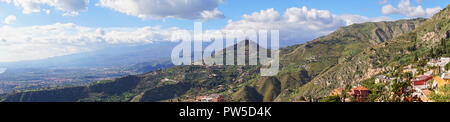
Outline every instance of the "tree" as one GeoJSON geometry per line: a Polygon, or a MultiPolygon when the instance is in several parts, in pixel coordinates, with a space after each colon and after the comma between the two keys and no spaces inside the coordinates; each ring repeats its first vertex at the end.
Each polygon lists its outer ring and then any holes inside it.
{"type": "Polygon", "coordinates": [[[405,78],[409,80],[411,80],[413,78],[413,74],[409,72],[403,74],[403,78],[405,78]]]}
{"type": "Polygon", "coordinates": [[[328,96],[324,98],[320,100],[318,101],[320,102],[341,102],[341,98],[338,96],[328,96]]]}
{"type": "Polygon", "coordinates": [[[393,102],[398,102],[402,101],[399,99],[403,96],[409,96],[410,93],[406,93],[405,90],[405,89],[411,85],[408,84],[411,84],[411,81],[408,80],[407,82],[403,82],[395,80],[393,85],[392,86],[392,90],[390,91],[394,93],[393,97],[392,95],[393,102]]]}
{"type": "Polygon", "coordinates": [[[414,53],[414,55],[413,62],[417,62],[419,59],[417,53],[414,53]]]}
{"type": "Polygon", "coordinates": [[[417,71],[419,75],[423,75],[425,71],[424,71],[422,67],[419,67],[418,66],[417,71]]]}
{"type": "Polygon", "coordinates": [[[370,90],[371,92],[368,97],[369,98],[369,102],[374,102],[378,100],[383,99],[383,97],[382,99],[385,85],[384,83],[380,83],[378,84],[374,84],[372,88],[370,90]]]}
{"type": "Polygon", "coordinates": [[[449,63],[445,65],[445,70],[449,70],[450,68],[450,63],[449,63]]]}

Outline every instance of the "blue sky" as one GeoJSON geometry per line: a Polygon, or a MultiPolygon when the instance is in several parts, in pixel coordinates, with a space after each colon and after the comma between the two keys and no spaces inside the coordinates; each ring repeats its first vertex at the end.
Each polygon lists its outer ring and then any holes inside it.
{"type": "Polygon", "coordinates": [[[193,31],[194,22],[203,22],[203,30],[214,31],[242,29],[243,30],[280,30],[280,44],[284,46],[302,43],[330,33],[341,27],[357,23],[368,22],[389,21],[420,17],[428,18],[450,4],[449,0],[58,0],[0,0],[0,62],[5,62],[40,59],[94,50],[111,45],[126,44],[133,45],[151,43],[155,41],[170,41],[171,33],[181,31],[193,31]]]}
{"type": "MultiPolygon", "coordinates": [[[[22,26],[45,25],[57,23],[74,23],[78,25],[93,27],[137,27],[148,26],[177,27],[185,29],[192,29],[193,20],[184,20],[173,18],[169,18],[164,20],[150,19],[144,20],[134,16],[130,16],[122,13],[105,8],[94,6],[99,0],[91,0],[89,4],[87,12],[82,12],[77,16],[60,16],[65,12],[58,11],[51,7],[44,6],[52,11],[50,15],[44,13],[22,14],[22,8],[6,3],[0,3],[0,18],[4,18],[9,15],[14,15],[18,18],[13,26],[22,26]]],[[[236,20],[240,20],[243,14],[251,14],[251,13],[270,8],[274,8],[276,10],[281,12],[290,7],[300,7],[305,6],[318,9],[328,10],[336,14],[355,14],[370,17],[387,16],[382,14],[381,10],[382,4],[378,4],[383,0],[227,0],[226,2],[221,4],[218,8],[227,17],[223,19],[216,19],[205,22],[204,27],[208,29],[219,29],[224,27],[229,19],[236,20]]],[[[442,8],[446,7],[450,2],[447,0],[423,0],[421,5],[425,8],[428,8],[440,6],[442,8]]],[[[387,15],[394,19],[406,18],[401,15],[387,15]]],[[[399,0],[391,0],[388,2],[394,5],[398,4],[399,0]]],[[[414,0],[410,3],[415,6],[420,5],[414,0]]]]}

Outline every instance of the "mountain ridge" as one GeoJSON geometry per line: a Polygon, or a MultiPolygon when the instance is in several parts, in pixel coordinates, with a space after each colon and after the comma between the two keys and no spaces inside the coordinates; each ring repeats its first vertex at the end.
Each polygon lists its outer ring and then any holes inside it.
{"type": "MultiPolygon", "coordinates": [[[[326,96],[330,90],[347,85],[355,85],[364,80],[368,79],[381,72],[390,69],[389,67],[401,67],[402,65],[409,64],[405,61],[395,59],[403,59],[400,57],[407,57],[413,55],[413,53],[422,50],[427,51],[429,46],[436,46],[438,40],[449,37],[450,33],[448,25],[450,19],[449,12],[449,6],[423,23],[411,32],[403,34],[391,41],[377,45],[376,47],[370,48],[356,57],[357,58],[339,66],[342,68],[336,68],[338,71],[330,71],[312,80],[310,84],[302,86],[300,95],[307,96],[312,95],[311,91],[322,92],[317,96],[326,96]],[[350,74],[353,72],[360,72],[364,74],[357,74],[366,76],[357,76],[359,78],[354,78],[350,77],[346,78],[338,77],[341,76],[355,76],[350,74]],[[440,30],[439,34],[430,34],[433,35],[438,35],[437,38],[432,39],[432,38],[425,39],[426,35],[430,33],[439,33],[435,31],[440,30]],[[437,24],[442,24],[447,22],[447,25],[443,26],[437,24]],[[313,84],[321,86],[317,89],[313,84]],[[414,47],[415,49],[410,51],[410,47],[414,47]],[[336,84],[331,86],[328,84],[336,84]],[[385,63],[383,64],[377,64],[379,63],[385,63]]],[[[424,54],[416,54],[420,56],[424,54]]]]}

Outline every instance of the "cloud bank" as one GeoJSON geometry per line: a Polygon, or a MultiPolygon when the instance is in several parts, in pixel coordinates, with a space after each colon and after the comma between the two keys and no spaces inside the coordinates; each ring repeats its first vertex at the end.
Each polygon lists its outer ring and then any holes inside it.
{"type": "Polygon", "coordinates": [[[250,29],[257,30],[280,30],[280,40],[287,44],[298,43],[309,41],[320,36],[326,35],[330,33],[340,27],[350,25],[355,23],[370,22],[383,21],[392,20],[388,17],[369,18],[364,16],[350,14],[342,15],[338,15],[334,14],[327,10],[308,9],[306,6],[299,8],[295,7],[289,8],[282,14],[272,8],[266,10],[262,10],[259,12],[255,12],[251,14],[246,14],[242,16],[243,19],[239,21],[228,21],[228,23],[224,29],[229,30],[241,29],[246,30],[250,29]]]}
{"type": "Polygon", "coordinates": [[[124,44],[134,45],[139,44],[151,43],[155,41],[170,41],[171,34],[178,31],[182,31],[181,29],[175,28],[162,29],[158,27],[126,28],[93,28],[81,26],[71,23],[62,24],[57,22],[56,24],[39,26],[23,27],[16,27],[4,26],[0,27],[0,62],[41,59],[51,57],[65,55],[98,49],[109,45],[124,44]]]}

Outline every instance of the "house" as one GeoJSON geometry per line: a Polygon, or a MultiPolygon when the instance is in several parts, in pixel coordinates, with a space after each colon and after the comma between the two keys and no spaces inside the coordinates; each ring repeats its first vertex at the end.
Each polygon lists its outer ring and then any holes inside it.
{"type": "Polygon", "coordinates": [[[428,89],[431,83],[432,82],[428,82],[434,77],[431,75],[421,75],[421,76],[414,77],[416,78],[412,81],[413,83],[413,90],[414,88],[412,95],[413,96],[416,98],[420,98],[419,101],[422,102],[426,102],[430,101],[427,96],[431,93],[430,92],[428,89]]]}
{"type": "Polygon", "coordinates": [[[422,74],[425,75],[434,75],[433,70],[430,70],[424,73],[422,74]]]}
{"type": "Polygon", "coordinates": [[[196,99],[197,102],[203,101],[201,100],[207,96],[197,96],[196,99]]]}
{"type": "Polygon", "coordinates": [[[430,61],[426,63],[428,64],[426,65],[433,66],[438,66],[440,62],[440,60],[436,59],[430,59],[430,61]]]}
{"type": "Polygon", "coordinates": [[[368,100],[369,90],[366,88],[362,86],[358,86],[360,87],[352,88],[350,92],[347,93],[349,94],[358,102],[366,102],[368,100]]]}
{"type": "Polygon", "coordinates": [[[410,65],[403,67],[403,70],[404,72],[409,70],[412,69],[412,65],[410,63],[410,65]]]}
{"type": "Polygon", "coordinates": [[[441,78],[447,82],[449,82],[450,80],[450,72],[446,72],[448,73],[442,73],[441,78]]]}
{"type": "Polygon", "coordinates": [[[225,102],[225,97],[223,95],[217,94],[212,94],[208,96],[198,96],[196,99],[196,101],[203,102],[225,102]]]}
{"type": "Polygon", "coordinates": [[[442,57],[438,59],[431,59],[427,64],[430,66],[436,67],[440,67],[441,68],[440,71],[445,71],[445,65],[449,63],[450,61],[450,57],[442,57]]]}
{"type": "Polygon", "coordinates": [[[412,81],[413,83],[413,85],[414,89],[418,91],[423,90],[429,88],[426,86],[430,85],[428,83],[429,79],[430,81],[433,77],[434,76],[423,75],[419,76],[415,77],[416,78],[412,81]]]}
{"type": "Polygon", "coordinates": [[[375,82],[376,84],[379,83],[385,83],[393,81],[395,78],[390,78],[384,75],[380,75],[376,76],[375,82]]]}
{"type": "Polygon", "coordinates": [[[210,97],[205,97],[201,99],[201,102],[213,102],[213,99],[210,97]]]}

